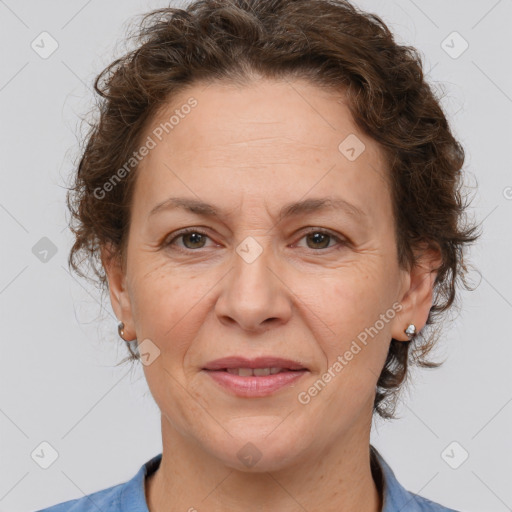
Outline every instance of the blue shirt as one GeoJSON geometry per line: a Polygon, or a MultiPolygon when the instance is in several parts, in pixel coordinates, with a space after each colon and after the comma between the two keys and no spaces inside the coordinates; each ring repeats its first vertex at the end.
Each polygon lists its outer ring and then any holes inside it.
{"type": "MultiPolygon", "coordinates": [[[[96,512],[100,510],[104,512],[149,512],[145,497],[145,478],[157,470],[163,454],[158,454],[143,465],[132,479],[128,481],[77,499],[71,500],[37,511],[38,512],[96,512]]],[[[397,480],[393,472],[376,448],[370,445],[371,463],[372,474],[377,486],[383,497],[383,505],[382,512],[457,512],[411,492],[407,491],[397,480]]]]}

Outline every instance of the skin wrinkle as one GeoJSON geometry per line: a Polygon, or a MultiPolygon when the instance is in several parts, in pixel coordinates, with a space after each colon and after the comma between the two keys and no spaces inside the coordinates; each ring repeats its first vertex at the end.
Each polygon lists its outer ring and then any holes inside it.
{"type": "MultiPolygon", "coordinates": [[[[163,458],[159,470],[145,482],[149,512],[188,510],[192,506],[205,511],[310,510],[357,512],[379,512],[381,503],[369,466],[369,441],[376,382],[385,361],[391,338],[407,341],[403,330],[412,319],[420,330],[431,306],[433,278],[424,279],[424,270],[405,271],[398,266],[390,191],[374,174],[383,165],[377,143],[357,131],[346,106],[321,89],[301,81],[300,89],[314,109],[286,83],[267,80],[234,91],[219,84],[189,89],[201,106],[189,114],[140,164],[133,197],[126,274],[113,264],[108,270],[112,304],[118,318],[123,319],[127,339],[150,340],[160,348],[160,356],[143,369],[151,392],[162,413],[163,458]],[[298,383],[265,398],[249,399],[232,396],[219,388],[201,369],[210,360],[234,354],[250,357],[272,354],[301,361],[311,370],[298,383]],[[307,406],[297,402],[298,393],[308,389],[349,347],[358,334],[399,301],[403,307],[307,406]],[[286,203],[309,197],[331,196],[341,196],[364,210],[370,220],[366,231],[344,213],[328,211],[281,221],[273,228],[275,212],[286,203]],[[183,212],[168,212],[146,223],[147,212],[169,196],[192,197],[227,209],[233,214],[227,219],[207,219],[183,212]],[[180,229],[198,226],[209,235],[205,248],[181,252],[157,244],[180,229]],[[319,250],[307,247],[304,228],[310,226],[353,240],[353,244],[319,250]],[[352,163],[338,151],[338,144],[352,132],[365,142],[366,150],[352,163]],[[257,240],[264,252],[249,265],[234,250],[249,235],[257,240]],[[249,441],[262,452],[262,457],[253,468],[244,467],[236,453],[249,441]],[[245,161],[250,161],[254,172],[238,172],[245,161]],[[297,143],[281,145],[283,133],[297,143]]],[[[161,110],[162,120],[170,114],[161,110]]]]}

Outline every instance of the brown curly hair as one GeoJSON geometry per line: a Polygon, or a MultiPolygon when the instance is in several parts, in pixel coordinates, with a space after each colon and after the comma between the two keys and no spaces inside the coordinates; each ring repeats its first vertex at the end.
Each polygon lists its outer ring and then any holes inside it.
{"type": "MultiPolygon", "coordinates": [[[[94,89],[99,96],[93,111],[100,117],[90,124],[73,183],[67,194],[67,204],[71,213],[70,228],[76,237],[67,262],[79,276],[88,277],[80,268],[83,261],[90,264],[96,276],[93,280],[104,293],[109,288],[99,252],[108,242],[115,248],[114,255],[125,263],[131,199],[137,166],[102,198],[96,192],[132,157],[146,126],[160,109],[184,88],[200,81],[207,83],[218,80],[248,83],[254,73],[270,78],[305,78],[315,85],[344,93],[354,120],[359,128],[379,143],[384,156],[391,185],[399,264],[403,269],[415,265],[415,248],[432,246],[441,251],[442,259],[434,285],[434,299],[425,328],[408,343],[392,339],[386,361],[377,383],[374,411],[384,418],[393,418],[399,391],[408,376],[408,363],[431,369],[441,364],[425,359],[439,337],[439,317],[455,305],[459,281],[468,289],[462,250],[479,237],[478,227],[467,222],[467,197],[462,194],[462,168],[465,156],[463,148],[452,134],[436,94],[427,83],[422,68],[422,58],[414,47],[398,45],[386,25],[377,15],[363,12],[344,0],[197,0],[183,8],[170,7],[154,10],[142,16],[138,30],[126,39],[135,41],[136,47],[111,63],[95,78],[94,89]]],[[[134,361],[138,356],[128,344],[130,356],[121,362],[134,361]]]]}

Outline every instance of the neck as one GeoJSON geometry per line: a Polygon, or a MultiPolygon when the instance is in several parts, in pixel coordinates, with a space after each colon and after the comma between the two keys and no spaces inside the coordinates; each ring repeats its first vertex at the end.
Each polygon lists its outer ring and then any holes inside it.
{"type": "Polygon", "coordinates": [[[162,416],[162,434],[163,446],[162,459],[158,470],[146,479],[146,498],[150,512],[198,511],[255,512],[264,509],[291,512],[310,510],[321,510],[325,512],[381,512],[382,506],[381,490],[377,485],[373,477],[370,463],[369,430],[362,435],[361,430],[354,436],[350,435],[336,446],[331,446],[323,453],[308,454],[293,465],[277,471],[256,473],[236,470],[205,454],[190,438],[183,438],[162,416]]]}

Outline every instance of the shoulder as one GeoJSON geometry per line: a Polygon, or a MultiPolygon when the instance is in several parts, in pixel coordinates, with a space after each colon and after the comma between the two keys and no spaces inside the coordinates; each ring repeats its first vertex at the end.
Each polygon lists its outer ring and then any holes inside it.
{"type": "Polygon", "coordinates": [[[399,510],[410,512],[460,512],[446,507],[405,489],[398,481],[393,471],[375,447],[370,445],[372,472],[374,478],[377,483],[383,497],[383,503],[382,512],[395,512],[399,510]]]}
{"type": "Polygon", "coordinates": [[[66,501],[38,511],[36,512],[85,512],[101,510],[108,510],[114,512],[121,511],[120,506],[120,498],[123,488],[127,484],[120,484],[76,499],[66,501]]]}
{"type": "Polygon", "coordinates": [[[432,501],[424,497],[418,495],[409,491],[406,491],[410,497],[411,503],[414,502],[416,507],[417,508],[411,509],[420,512],[460,512],[453,509],[445,507],[438,503],[432,501]]]}
{"type": "Polygon", "coordinates": [[[121,497],[123,490],[128,483],[116,485],[79,498],[63,502],[38,511],[36,512],[91,512],[101,510],[107,510],[113,512],[121,512],[121,497]]]}
{"type": "Polygon", "coordinates": [[[100,511],[117,512],[147,512],[147,506],[145,498],[145,477],[157,470],[161,460],[162,454],[159,454],[143,464],[133,478],[127,481],[87,495],[79,498],[66,501],[37,511],[38,512],[96,512],[100,511]]]}

